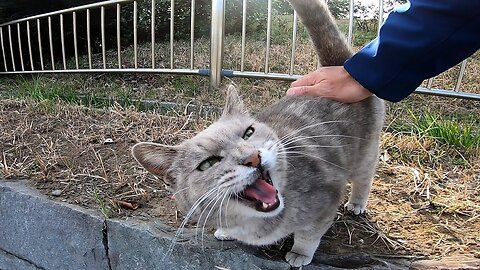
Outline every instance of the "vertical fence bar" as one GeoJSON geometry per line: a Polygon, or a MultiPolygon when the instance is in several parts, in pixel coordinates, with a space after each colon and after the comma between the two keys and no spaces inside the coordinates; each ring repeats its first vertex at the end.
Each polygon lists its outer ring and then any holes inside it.
{"type": "Polygon", "coordinates": [[[134,40],[134,68],[136,69],[138,68],[137,49],[137,12],[138,6],[137,1],[134,1],[134,12],[133,17],[134,15],[133,22],[134,40]]]}
{"type": "Polygon", "coordinates": [[[64,70],[68,69],[66,67],[65,47],[64,34],[63,16],[63,15],[64,14],[60,14],[60,23],[61,37],[61,41],[62,57],[64,70]]]}
{"type": "Polygon", "coordinates": [[[75,61],[76,69],[79,69],[78,51],[77,38],[76,16],[76,12],[74,12],[72,13],[73,29],[74,47],[75,61]]]}
{"type": "Polygon", "coordinates": [[[171,4],[170,23],[170,68],[173,69],[174,67],[174,14],[175,16],[174,9],[175,5],[174,4],[174,0],[171,0],[171,4]]]}
{"type": "Polygon", "coordinates": [[[91,29],[90,28],[90,9],[87,9],[86,11],[87,29],[87,49],[88,53],[89,69],[92,69],[92,59],[91,44],[90,33],[91,29]]]}
{"type": "Polygon", "coordinates": [[[193,69],[194,67],[194,39],[195,21],[195,0],[192,0],[191,5],[191,22],[190,45],[190,69],[193,69]]]}
{"type": "Polygon", "coordinates": [[[103,69],[106,69],[106,58],[105,39],[105,10],[104,6],[101,6],[101,39],[102,45],[101,43],[102,49],[102,55],[103,69]]]}
{"type": "Polygon", "coordinates": [[[118,63],[118,67],[120,70],[122,66],[121,61],[121,32],[120,28],[121,22],[121,8],[120,4],[117,4],[116,8],[117,12],[117,51],[118,63]]]}
{"type": "Polygon", "coordinates": [[[30,25],[30,21],[28,21],[26,22],[27,28],[27,38],[29,53],[29,57],[31,69],[33,71],[35,70],[33,62],[32,50],[31,41],[30,25]]]}
{"type": "Polygon", "coordinates": [[[155,67],[155,0],[151,0],[151,55],[152,69],[156,68],[155,67]]]}
{"type": "Polygon", "coordinates": [[[7,69],[6,58],[4,45],[3,32],[3,27],[0,27],[0,39],[2,51],[2,55],[4,64],[5,72],[9,71],[7,69]]]}
{"type": "Polygon", "coordinates": [[[465,71],[467,62],[467,59],[466,59],[462,61],[458,78],[455,86],[454,91],[458,92],[460,88],[465,71]]]}
{"type": "Polygon", "coordinates": [[[37,31],[39,51],[41,67],[41,70],[44,70],[44,66],[43,55],[41,37],[41,30],[40,21],[38,18],[36,22],[37,24],[37,31]]]}
{"type": "Polygon", "coordinates": [[[385,0],[379,0],[379,11],[378,22],[377,35],[380,31],[381,26],[383,23],[383,16],[384,10],[383,1],[385,0]]]}
{"type": "Polygon", "coordinates": [[[270,48],[271,30],[271,26],[272,6],[272,0],[268,0],[267,17],[267,36],[266,45],[265,64],[265,73],[268,73],[269,71],[269,64],[270,48]]]}
{"type": "Polygon", "coordinates": [[[11,25],[8,25],[9,42],[11,58],[12,62],[13,71],[16,71],[15,61],[14,58],[13,47],[12,40],[11,29],[11,25]]]}
{"type": "Polygon", "coordinates": [[[293,75],[294,65],[295,59],[296,43],[297,35],[298,17],[297,13],[294,9],[293,20],[293,27],[292,42],[291,55],[291,59],[290,66],[289,75],[293,75]]]}
{"type": "Polygon", "coordinates": [[[223,57],[224,18],[225,4],[224,0],[212,0],[211,39],[211,48],[210,53],[211,57],[210,62],[210,88],[213,89],[218,88],[221,82],[222,65],[223,57]]]}
{"type": "Polygon", "coordinates": [[[353,33],[354,15],[354,0],[350,0],[349,9],[349,23],[348,34],[348,38],[347,40],[350,45],[352,45],[353,33]]]}
{"type": "Polygon", "coordinates": [[[50,52],[51,58],[52,70],[55,70],[54,57],[53,45],[52,30],[51,18],[49,15],[48,20],[48,28],[49,36],[50,52]]]}
{"type": "Polygon", "coordinates": [[[242,32],[241,51],[241,72],[244,72],[245,57],[245,53],[246,33],[246,20],[247,4],[247,0],[243,0],[242,13],[242,32]]]}
{"type": "Polygon", "coordinates": [[[17,23],[17,29],[18,45],[20,58],[21,66],[22,71],[26,70],[24,68],[23,54],[22,45],[20,29],[20,23],[17,23]]]}

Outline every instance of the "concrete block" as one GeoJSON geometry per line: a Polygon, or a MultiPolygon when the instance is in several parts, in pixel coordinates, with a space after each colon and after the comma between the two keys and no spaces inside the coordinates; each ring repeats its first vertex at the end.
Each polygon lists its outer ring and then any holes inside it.
{"type": "MultiPolygon", "coordinates": [[[[195,231],[187,229],[179,238],[173,249],[169,251],[176,230],[158,221],[142,221],[134,219],[124,220],[113,219],[105,221],[99,213],[76,206],[52,201],[31,188],[21,181],[7,181],[0,179],[0,269],[5,270],[71,269],[108,270],[163,269],[174,270],[179,269],[194,270],[213,269],[252,270],[258,269],[267,270],[285,270],[291,268],[283,259],[284,254],[267,252],[268,256],[260,248],[247,246],[235,241],[218,241],[209,234],[195,236],[195,231]]],[[[329,269],[335,270],[344,269],[403,269],[408,269],[408,263],[388,262],[360,253],[344,255],[331,255],[317,254],[311,264],[302,268],[306,270],[329,269]]]]}
{"type": "Polygon", "coordinates": [[[29,262],[37,268],[50,269],[108,269],[108,262],[104,245],[102,230],[104,226],[104,218],[94,212],[75,206],[54,202],[30,188],[20,181],[10,181],[0,180],[0,250],[29,262]]]}
{"type": "Polygon", "coordinates": [[[28,270],[41,270],[42,268],[37,267],[33,264],[26,260],[21,258],[19,258],[2,250],[0,250],[0,269],[11,270],[17,269],[28,270]]]}
{"type": "Polygon", "coordinates": [[[186,269],[190,270],[217,269],[233,269],[237,270],[268,269],[276,270],[291,269],[287,262],[271,260],[254,253],[256,248],[251,249],[233,241],[223,242],[215,240],[209,235],[205,235],[202,243],[200,234],[196,240],[194,231],[188,229],[180,238],[181,243],[177,243],[167,257],[165,255],[171,244],[174,232],[171,228],[160,223],[148,222],[107,220],[109,251],[112,269],[118,270],[123,269],[186,269]]]}

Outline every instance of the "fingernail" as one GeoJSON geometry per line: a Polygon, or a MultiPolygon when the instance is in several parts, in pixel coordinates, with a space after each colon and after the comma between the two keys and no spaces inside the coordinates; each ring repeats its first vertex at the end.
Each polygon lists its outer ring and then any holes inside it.
{"type": "Polygon", "coordinates": [[[293,88],[289,88],[291,89],[288,89],[286,95],[289,96],[294,95],[294,91],[295,92],[293,88]]]}

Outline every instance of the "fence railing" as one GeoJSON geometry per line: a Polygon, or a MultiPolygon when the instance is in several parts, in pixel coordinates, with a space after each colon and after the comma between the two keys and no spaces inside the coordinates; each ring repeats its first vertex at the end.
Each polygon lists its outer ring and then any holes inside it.
{"type": "MultiPolygon", "coordinates": [[[[30,73],[141,73],[164,74],[183,74],[209,76],[211,87],[218,87],[223,76],[283,80],[292,81],[300,77],[296,72],[296,49],[298,37],[298,15],[293,11],[293,29],[291,34],[288,72],[271,72],[271,53],[272,0],[267,0],[267,16],[263,70],[259,71],[248,70],[245,65],[247,36],[247,0],[211,0],[210,59],[195,67],[195,17],[196,1],[191,0],[190,11],[189,63],[181,67],[175,65],[175,15],[178,11],[175,7],[175,1],[171,0],[168,14],[156,14],[156,0],[148,0],[150,21],[150,39],[141,47],[145,51],[145,44],[151,43],[148,58],[143,57],[141,65],[139,63],[138,20],[139,11],[138,3],[143,1],[125,0],[110,0],[29,17],[0,24],[0,40],[3,65],[0,65],[0,75],[30,73]],[[232,52],[224,50],[226,1],[241,1],[242,15],[240,64],[238,69],[225,69],[224,57],[232,52]],[[166,63],[166,55],[159,61],[156,38],[156,16],[169,16],[169,61],[166,63]],[[133,37],[133,53],[126,53],[121,49],[126,46],[122,43],[123,35],[132,33],[122,33],[122,20],[126,15],[121,13],[126,7],[134,9],[131,15],[133,37]],[[110,15],[115,12],[116,53],[106,49],[106,12],[107,8],[110,15]],[[92,19],[100,19],[100,40],[92,40],[92,19]],[[79,39],[85,40],[86,56],[80,56],[79,39]],[[73,44],[73,59],[67,57],[66,48],[71,48],[73,44]],[[59,20],[59,29],[52,29],[52,20],[59,20]],[[78,14],[82,12],[84,21],[80,24],[78,14]],[[97,53],[92,52],[92,47],[97,47],[97,53]],[[59,38],[61,42],[55,42],[59,38]]],[[[480,94],[460,91],[467,64],[466,60],[461,63],[453,89],[438,89],[432,88],[435,78],[429,79],[424,87],[417,88],[416,93],[480,100],[480,94]]],[[[347,34],[348,42],[352,43],[354,32],[354,0],[349,1],[348,29],[347,34]]],[[[379,27],[383,19],[383,0],[379,0],[377,17],[379,27]]]]}
{"type": "MultiPolygon", "coordinates": [[[[138,1],[128,0],[110,0],[28,17],[0,24],[0,40],[4,66],[0,74],[45,73],[95,73],[99,72],[122,73],[131,73],[135,72],[144,73],[194,74],[204,75],[207,70],[193,69],[194,31],[191,32],[191,68],[174,68],[174,38],[174,1],[171,1],[170,40],[170,66],[165,68],[156,67],[155,34],[155,0],[151,1],[151,64],[138,67],[138,40],[137,36],[138,10],[138,1]],[[122,8],[129,4],[133,6],[133,65],[127,67],[123,65],[121,24],[122,18],[122,8]],[[117,48],[116,65],[107,67],[107,62],[105,20],[105,9],[114,6],[116,14],[116,32],[117,48]],[[100,11],[101,53],[102,63],[101,67],[95,67],[92,61],[92,39],[91,24],[93,11],[100,11]],[[79,67],[78,38],[78,26],[77,13],[86,11],[86,32],[88,63],[85,67],[79,67]],[[65,38],[64,21],[67,16],[71,18],[72,23],[73,41],[75,67],[68,67],[65,52],[66,43],[65,38]],[[25,35],[25,29],[27,38],[29,62],[25,64],[22,44],[24,43],[21,37],[25,35]],[[48,49],[44,47],[44,39],[42,31],[42,23],[46,20],[48,24],[48,49]],[[56,48],[52,39],[55,34],[60,34],[61,48],[56,48]],[[60,19],[60,29],[52,30],[52,18],[60,19]],[[61,50],[61,66],[57,65],[56,56],[61,50]],[[13,28],[17,35],[17,40],[11,37],[13,28]],[[46,60],[44,55],[45,48],[50,51],[46,60]],[[37,37],[31,36],[32,28],[36,31],[37,37]],[[36,55],[32,50],[33,46],[37,51],[36,55]],[[9,33],[7,38],[5,32],[9,33]]],[[[195,0],[192,0],[192,9],[195,9],[195,0]]],[[[191,22],[193,30],[194,22],[194,17],[192,16],[191,22]]]]}

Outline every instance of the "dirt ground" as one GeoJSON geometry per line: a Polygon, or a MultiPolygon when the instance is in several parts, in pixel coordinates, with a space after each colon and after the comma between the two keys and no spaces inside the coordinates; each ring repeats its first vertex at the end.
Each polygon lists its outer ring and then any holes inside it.
{"type": "MultiPolygon", "coordinates": [[[[9,99],[0,101],[0,176],[11,179],[28,178],[32,185],[53,199],[99,210],[106,216],[119,218],[134,217],[144,219],[158,218],[172,226],[179,226],[181,218],[161,181],[146,172],[134,161],[129,149],[136,143],[142,141],[153,141],[168,144],[174,144],[192,136],[212,122],[213,118],[178,111],[165,115],[154,111],[144,112],[118,106],[102,109],[96,109],[48,101],[39,102],[9,99]]],[[[454,166],[450,164],[432,167],[403,162],[391,157],[392,149],[403,150],[409,148],[429,150],[432,142],[426,139],[418,140],[417,144],[405,143],[406,138],[402,135],[384,132],[382,142],[382,155],[369,203],[369,211],[365,216],[355,217],[344,214],[340,209],[336,222],[326,235],[320,247],[320,252],[335,253],[365,252],[378,255],[410,258],[437,257],[464,255],[470,258],[480,258],[480,170],[478,160],[474,158],[469,166],[454,166]]],[[[282,249],[283,243],[272,248],[282,249]]]]}

